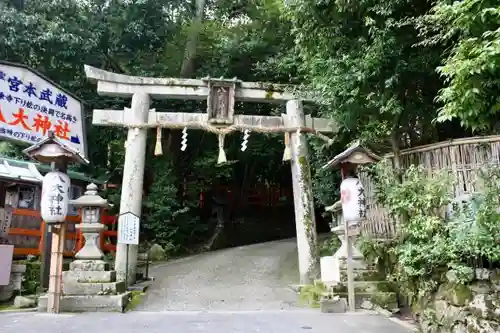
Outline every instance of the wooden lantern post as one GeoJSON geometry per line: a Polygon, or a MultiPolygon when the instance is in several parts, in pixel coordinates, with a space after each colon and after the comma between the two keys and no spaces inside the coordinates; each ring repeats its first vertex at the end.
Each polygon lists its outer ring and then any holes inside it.
{"type": "Polygon", "coordinates": [[[355,305],[355,293],[353,267],[352,241],[351,237],[358,235],[360,232],[361,223],[365,216],[365,203],[363,186],[356,176],[358,165],[360,165],[377,162],[380,158],[367,149],[360,146],[359,141],[334,158],[321,168],[325,169],[339,166],[342,178],[341,191],[341,198],[344,223],[344,228],[347,251],[347,267],[348,301],[350,311],[354,312],[356,308],[355,305]]]}
{"type": "Polygon", "coordinates": [[[54,136],[53,132],[49,132],[48,136],[23,151],[27,155],[31,158],[41,163],[51,164],[51,171],[44,176],[42,187],[41,210],[41,216],[44,221],[52,230],[52,237],[50,261],[50,271],[48,297],[47,311],[50,313],[59,313],[60,307],[60,302],[62,277],[63,255],[66,230],[67,226],[66,221],[69,199],[70,180],[66,173],[68,164],[73,163],[90,163],[81,154],[54,136]]]}

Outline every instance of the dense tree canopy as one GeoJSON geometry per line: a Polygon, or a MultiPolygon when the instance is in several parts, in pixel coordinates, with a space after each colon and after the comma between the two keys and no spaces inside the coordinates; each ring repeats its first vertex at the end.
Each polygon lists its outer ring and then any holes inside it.
{"type": "MultiPolygon", "coordinates": [[[[336,181],[331,172],[320,172],[316,167],[342,149],[352,140],[360,138],[380,153],[459,136],[470,135],[473,129],[489,134],[495,131],[500,103],[500,10],[495,1],[466,0],[462,1],[363,0],[357,1],[331,0],[191,0],[9,0],[0,3],[0,58],[29,65],[50,77],[85,100],[88,122],[93,108],[121,109],[131,101],[97,96],[95,87],[84,78],[83,65],[87,64],[115,72],[136,75],[184,77],[220,76],[235,77],[247,81],[265,81],[300,84],[301,92],[314,95],[319,103],[307,106],[307,112],[330,118],[341,126],[334,145],[327,149],[322,143],[311,140],[313,171],[318,204],[331,204],[335,199],[336,181]]],[[[238,190],[237,200],[244,205],[249,187],[255,183],[289,185],[289,166],[282,163],[283,141],[281,136],[251,135],[248,151],[239,152],[240,136],[228,138],[227,153],[231,163],[221,167],[215,165],[217,143],[214,136],[191,130],[187,152],[179,153],[179,131],[165,131],[163,138],[165,155],[153,158],[154,135],[150,135],[144,206],[145,231],[164,244],[182,247],[205,240],[212,226],[199,207],[198,194],[201,189],[210,190],[217,183],[229,185],[238,190]]],[[[91,165],[83,169],[94,176],[106,176],[119,184],[124,153],[124,129],[92,127],[88,133],[91,165]]],[[[159,110],[192,112],[204,109],[205,104],[191,101],[155,101],[153,107],[159,110]]],[[[282,113],[283,108],[257,104],[237,104],[238,112],[265,115],[282,113]]],[[[3,154],[15,154],[16,147],[0,146],[3,154]]],[[[113,199],[119,193],[108,193],[113,199]]]]}

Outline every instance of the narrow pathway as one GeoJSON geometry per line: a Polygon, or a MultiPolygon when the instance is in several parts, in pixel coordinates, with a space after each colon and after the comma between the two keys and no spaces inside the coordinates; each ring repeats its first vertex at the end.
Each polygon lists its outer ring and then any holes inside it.
{"type": "Polygon", "coordinates": [[[143,303],[136,308],[140,311],[159,311],[172,310],[176,311],[193,310],[278,310],[291,308],[297,300],[296,294],[288,289],[288,284],[297,282],[298,277],[297,262],[297,250],[295,240],[290,239],[222,250],[198,255],[159,265],[151,269],[151,274],[155,279],[148,291],[143,303]]]}
{"type": "Polygon", "coordinates": [[[338,333],[411,333],[411,330],[402,327],[378,315],[362,314],[322,314],[318,311],[309,309],[293,311],[251,311],[221,312],[131,312],[126,314],[114,313],[98,313],[64,314],[56,315],[32,313],[0,314],[0,332],[5,333],[79,333],[83,332],[102,333],[163,333],[168,332],[191,333],[338,333]]]}
{"type": "Polygon", "coordinates": [[[144,301],[136,310],[125,314],[113,313],[91,313],[54,315],[39,313],[0,313],[0,333],[32,332],[43,333],[78,333],[82,332],[103,333],[156,333],[171,332],[194,333],[250,333],[254,332],[277,333],[299,333],[303,332],[320,333],[409,333],[413,331],[401,326],[381,316],[364,312],[340,314],[323,314],[317,309],[306,309],[294,306],[298,296],[287,288],[287,284],[297,282],[297,257],[295,240],[284,240],[207,253],[156,266],[151,273],[156,279],[150,288],[144,301]]]}

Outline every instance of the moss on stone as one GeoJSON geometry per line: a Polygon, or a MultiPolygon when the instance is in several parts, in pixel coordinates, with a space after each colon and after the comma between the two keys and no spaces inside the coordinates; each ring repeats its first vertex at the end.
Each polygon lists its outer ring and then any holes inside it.
{"type": "Polygon", "coordinates": [[[397,308],[398,306],[397,296],[396,293],[390,292],[376,292],[372,294],[371,298],[371,302],[376,305],[384,309],[388,309],[389,310],[397,308]]]}
{"type": "Polygon", "coordinates": [[[2,311],[14,309],[13,305],[11,304],[0,304],[0,311],[2,311]]]}
{"type": "Polygon", "coordinates": [[[490,280],[492,283],[492,284],[500,286],[500,269],[495,269],[490,276],[490,280]]]}
{"type": "Polygon", "coordinates": [[[298,162],[300,173],[302,176],[302,184],[298,184],[304,188],[302,188],[303,196],[301,199],[301,203],[303,210],[303,216],[304,226],[308,243],[313,259],[307,273],[310,279],[315,279],[318,275],[318,269],[319,259],[317,245],[316,234],[315,236],[316,230],[313,221],[313,213],[310,202],[313,200],[312,195],[309,190],[308,186],[311,182],[310,170],[308,160],[306,156],[298,156],[298,162]]]}
{"type": "MultiPolygon", "coordinates": [[[[385,274],[380,273],[376,270],[354,270],[354,281],[382,281],[386,279],[385,274]]],[[[347,273],[345,270],[341,270],[340,273],[340,281],[343,282],[347,282],[347,273]]]]}
{"type": "Polygon", "coordinates": [[[464,306],[470,302],[474,298],[470,287],[462,284],[447,284],[444,294],[444,298],[451,304],[455,306],[464,306]]]}
{"type": "Polygon", "coordinates": [[[125,311],[129,311],[133,310],[136,306],[140,304],[145,293],[140,291],[132,291],[131,293],[130,300],[126,307],[125,311]]]}

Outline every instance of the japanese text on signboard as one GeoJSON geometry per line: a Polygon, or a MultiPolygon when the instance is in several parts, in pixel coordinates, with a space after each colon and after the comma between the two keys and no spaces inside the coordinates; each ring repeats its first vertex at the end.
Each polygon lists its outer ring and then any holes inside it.
{"type": "Polygon", "coordinates": [[[21,68],[0,64],[0,136],[30,143],[36,143],[50,131],[54,132],[54,135],[60,139],[65,140],[77,150],[82,151],[83,129],[81,114],[81,105],[79,101],[68,95],[44,79],[25,68],[21,68]]]}
{"type": "Polygon", "coordinates": [[[41,215],[44,220],[49,223],[61,222],[65,220],[68,209],[68,193],[70,186],[70,179],[66,174],[59,172],[53,171],[46,174],[42,183],[41,210],[41,215]]]}
{"type": "Polygon", "coordinates": [[[139,239],[140,221],[139,217],[129,212],[123,214],[119,216],[118,223],[118,243],[125,244],[139,244],[139,239]]]}

